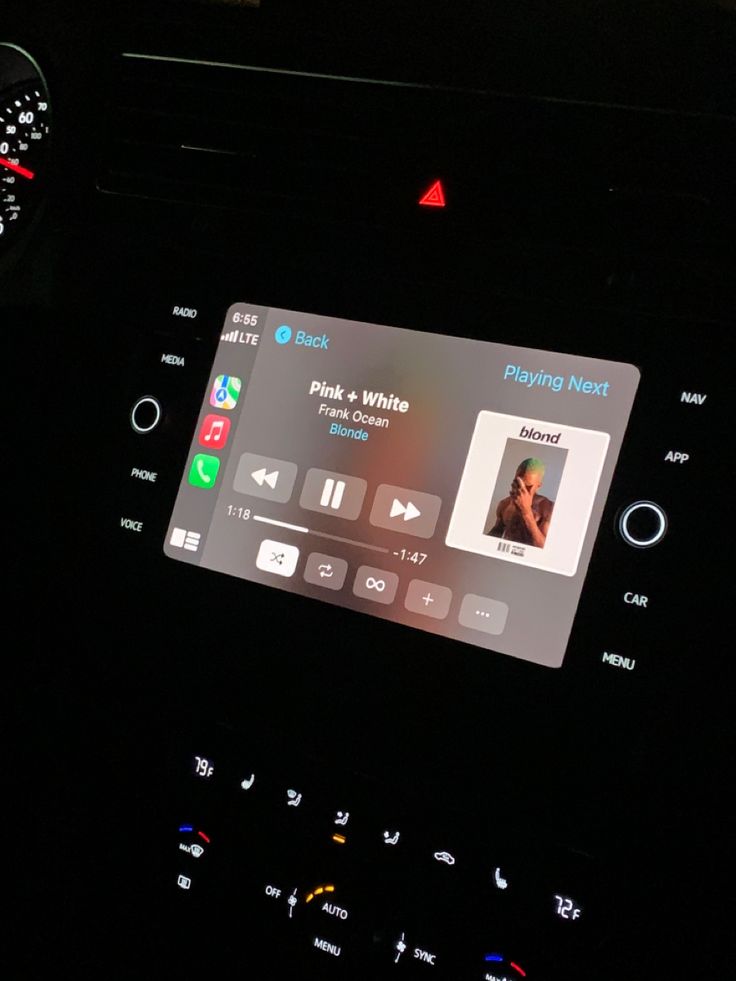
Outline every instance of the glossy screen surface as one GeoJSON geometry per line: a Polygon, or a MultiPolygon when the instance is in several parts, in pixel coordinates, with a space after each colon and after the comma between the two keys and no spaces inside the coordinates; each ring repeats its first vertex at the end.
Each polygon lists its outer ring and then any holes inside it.
{"type": "Polygon", "coordinates": [[[632,365],[237,303],[228,310],[164,545],[165,554],[176,559],[552,667],[561,666],[601,515],[639,381],[639,371],[632,365]]]}

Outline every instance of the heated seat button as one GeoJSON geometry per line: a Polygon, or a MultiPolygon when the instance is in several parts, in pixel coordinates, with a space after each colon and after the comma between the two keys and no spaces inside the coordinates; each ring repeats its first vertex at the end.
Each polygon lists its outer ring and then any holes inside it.
{"type": "Polygon", "coordinates": [[[627,506],[622,512],[618,520],[618,529],[621,536],[626,543],[637,548],[649,548],[659,544],[666,533],[668,524],[667,517],[660,505],[650,501],[637,501],[627,506]]]}

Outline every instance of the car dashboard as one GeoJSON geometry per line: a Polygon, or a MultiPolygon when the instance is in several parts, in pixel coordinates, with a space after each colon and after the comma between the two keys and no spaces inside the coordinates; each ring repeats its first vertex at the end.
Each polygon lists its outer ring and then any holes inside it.
{"type": "Polygon", "coordinates": [[[0,45],[0,307],[7,339],[16,516],[11,518],[13,631],[9,635],[13,931],[20,977],[37,977],[60,964],[80,977],[182,976],[487,981],[716,977],[726,946],[719,891],[731,850],[721,786],[728,763],[729,649],[718,554],[728,534],[728,362],[734,317],[734,15],[728,4],[499,5],[167,2],[111,8],[35,1],[9,5],[0,45]]]}

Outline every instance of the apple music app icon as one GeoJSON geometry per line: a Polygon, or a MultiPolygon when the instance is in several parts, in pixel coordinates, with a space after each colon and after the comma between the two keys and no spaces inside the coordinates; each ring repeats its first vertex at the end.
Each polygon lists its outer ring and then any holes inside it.
{"type": "Polygon", "coordinates": [[[228,417],[212,414],[208,414],[205,418],[200,428],[198,439],[199,445],[211,449],[222,449],[225,445],[227,441],[231,423],[228,417]]]}

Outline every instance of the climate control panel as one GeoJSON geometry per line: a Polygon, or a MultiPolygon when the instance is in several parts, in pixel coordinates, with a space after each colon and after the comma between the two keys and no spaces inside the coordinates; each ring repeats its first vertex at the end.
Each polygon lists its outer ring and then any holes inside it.
{"type": "Polygon", "coordinates": [[[278,759],[270,747],[241,743],[221,733],[180,758],[181,791],[166,834],[168,859],[162,869],[165,891],[178,906],[182,942],[197,929],[233,948],[245,965],[255,943],[270,977],[320,977],[380,979],[447,978],[475,981],[505,981],[589,977],[590,959],[604,938],[602,907],[610,902],[598,862],[591,857],[554,843],[529,840],[499,828],[485,815],[451,811],[430,801],[413,807],[367,778],[334,771],[293,751],[278,759]]]}

